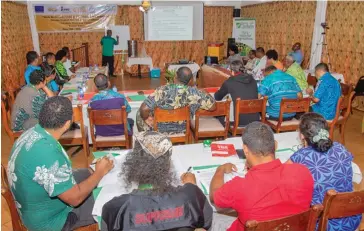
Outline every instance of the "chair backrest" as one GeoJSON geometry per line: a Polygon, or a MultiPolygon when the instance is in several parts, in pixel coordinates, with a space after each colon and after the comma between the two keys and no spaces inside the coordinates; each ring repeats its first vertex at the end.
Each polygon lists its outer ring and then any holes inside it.
{"type": "Polygon", "coordinates": [[[1,192],[3,197],[6,201],[8,205],[10,212],[13,230],[20,231],[26,231],[26,229],[23,224],[20,217],[16,207],[14,199],[11,191],[9,188],[8,180],[6,171],[5,167],[1,164],[1,184],[2,184],[1,188],[1,192]]]}
{"type": "Polygon", "coordinates": [[[345,95],[350,95],[350,94],[353,90],[353,86],[350,84],[348,84],[340,83],[342,94],[342,95],[347,96],[345,95]]]}
{"type": "Polygon", "coordinates": [[[261,121],[264,122],[266,117],[266,112],[267,96],[262,99],[242,100],[239,98],[236,99],[235,106],[235,124],[238,125],[239,123],[239,116],[240,114],[244,114],[261,113],[261,121]]]}
{"type": "Polygon", "coordinates": [[[216,109],[213,111],[209,111],[201,109],[197,110],[195,115],[196,117],[213,116],[227,116],[227,118],[229,118],[230,110],[230,106],[231,100],[229,99],[225,101],[220,101],[216,102],[216,109]]]}
{"type": "Polygon", "coordinates": [[[309,110],[311,99],[312,98],[293,99],[288,99],[284,98],[281,100],[280,109],[280,117],[284,118],[283,117],[283,114],[286,113],[291,113],[308,112],[309,110]]]}
{"type": "Polygon", "coordinates": [[[315,87],[318,81],[316,77],[311,75],[312,74],[308,74],[307,79],[308,86],[309,85],[315,87]]]}
{"type": "Polygon", "coordinates": [[[351,95],[342,95],[339,99],[337,104],[335,116],[333,120],[332,121],[332,125],[333,123],[334,125],[341,115],[342,116],[346,119],[349,117],[351,111],[352,99],[354,98],[355,94],[355,92],[353,91],[349,94],[351,95]]]}
{"type": "Polygon", "coordinates": [[[171,110],[165,110],[157,107],[154,111],[154,130],[158,132],[158,123],[165,122],[171,122],[186,121],[186,134],[190,135],[189,134],[190,128],[190,111],[188,106],[180,108],[171,110]]]}
{"type": "Polygon", "coordinates": [[[327,191],[323,203],[324,209],[319,225],[319,230],[323,231],[326,230],[328,219],[339,218],[347,217],[364,213],[364,191],[349,192],[343,193],[339,193],[332,189],[327,191]]]}
{"type": "Polygon", "coordinates": [[[3,92],[1,96],[1,109],[2,119],[2,123],[8,136],[13,136],[13,132],[11,128],[11,106],[13,102],[12,101],[12,95],[7,92],[3,92]]]}
{"type": "Polygon", "coordinates": [[[95,110],[90,107],[88,107],[88,112],[89,116],[90,124],[91,137],[94,143],[96,142],[95,135],[95,125],[119,125],[123,124],[124,126],[124,130],[125,138],[126,142],[129,142],[128,134],[127,117],[126,108],[127,107],[123,106],[119,109],[102,110],[98,110],[100,109],[95,110]]]}
{"type": "Polygon", "coordinates": [[[258,222],[254,220],[250,220],[246,222],[246,227],[245,231],[272,231],[283,230],[306,231],[314,231],[316,226],[317,219],[321,213],[323,209],[323,205],[314,205],[313,207],[304,212],[283,218],[262,222],[258,222]]]}

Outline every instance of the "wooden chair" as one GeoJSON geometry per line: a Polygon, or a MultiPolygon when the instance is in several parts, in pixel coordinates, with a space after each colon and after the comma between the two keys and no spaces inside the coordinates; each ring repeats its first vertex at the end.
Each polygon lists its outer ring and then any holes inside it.
{"type": "MultiPolygon", "coordinates": [[[[1,193],[3,197],[6,201],[10,211],[10,213],[12,225],[13,230],[18,231],[27,231],[27,229],[22,222],[17,209],[15,203],[12,193],[9,187],[6,169],[2,164],[1,166],[1,193]]],[[[99,229],[98,225],[97,223],[87,226],[81,227],[75,230],[76,231],[98,231],[99,229]]]]}
{"type": "Polygon", "coordinates": [[[97,148],[104,147],[116,147],[125,146],[129,150],[132,146],[132,136],[128,135],[126,106],[122,106],[120,109],[102,110],[94,110],[88,107],[88,111],[90,123],[91,136],[93,144],[93,151],[97,151],[97,148]],[[124,123],[124,135],[116,136],[95,136],[95,125],[119,125],[124,123]]]}
{"type": "Polygon", "coordinates": [[[356,94],[353,90],[350,94],[351,95],[342,96],[340,97],[337,105],[336,112],[335,116],[333,120],[329,120],[327,121],[330,127],[330,139],[334,139],[334,133],[335,127],[339,127],[339,131],[341,136],[341,142],[344,146],[345,142],[345,126],[351,112],[352,102],[352,100],[356,94]]]}
{"type": "Polygon", "coordinates": [[[236,99],[235,106],[235,110],[234,125],[229,128],[231,133],[232,133],[232,136],[240,135],[244,132],[244,127],[239,127],[239,118],[240,114],[245,114],[260,113],[261,115],[261,122],[265,123],[266,117],[266,111],[267,97],[262,98],[264,99],[243,100],[239,98],[236,99]]]}
{"type": "Polygon", "coordinates": [[[1,98],[1,109],[2,119],[2,123],[6,132],[10,139],[12,145],[17,138],[23,133],[21,132],[14,132],[11,128],[11,115],[12,105],[14,101],[14,97],[10,94],[7,92],[3,92],[1,98]]]}
{"type": "Polygon", "coordinates": [[[262,222],[258,222],[254,220],[250,220],[246,222],[246,227],[245,231],[276,231],[281,230],[304,231],[315,231],[317,220],[323,210],[323,206],[319,204],[320,205],[315,205],[311,208],[304,212],[294,215],[283,218],[267,221],[262,222]]]}
{"type": "Polygon", "coordinates": [[[325,231],[327,227],[328,221],[330,219],[347,217],[364,213],[364,191],[348,192],[343,193],[339,193],[332,189],[327,191],[326,195],[323,202],[324,209],[318,227],[318,231],[325,231]]]}
{"type": "Polygon", "coordinates": [[[283,114],[286,113],[292,113],[309,112],[310,102],[311,102],[311,98],[294,99],[287,99],[283,98],[281,101],[280,108],[280,112],[278,121],[270,120],[268,119],[266,122],[274,131],[278,133],[282,131],[293,131],[297,130],[300,121],[294,118],[291,120],[287,121],[283,121],[283,114]]]}
{"type": "Polygon", "coordinates": [[[190,111],[188,106],[187,106],[185,107],[184,107],[172,110],[165,110],[160,108],[156,108],[154,112],[154,122],[153,126],[155,131],[158,131],[158,123],[169,122],[186,121],[186,131],[183,133],[169,135],[167,136],[171,139],[172,143],[183,143],[188,144],[190,140],[191,133],[190,132],[190,111]]]}
{"type": "Polygon", "coordinates": [[[307,78],[307,82],[309,86],[313,86],[315,88],[317,84],[318,81],[316,77],[311,75],[312,74],[308,74],[307,78]]]}
{"type": "Polygon", "coordinates": [[[85,162],[84,160],[85,167],[89,167],[88,158],[90,154],[88,136],[88,127],[84,125],[83,116],[82,105],[80,104],[73,108],[73,122],[74,122],[80,125],[80,129],[71,130],[62,135],[62,136],[59,141],[62,145],[82,145],[83,147],[84,156],[85,162]]]}
{"type": "Polygon", "coordinates": [[[230,106],[231,100],[230,99],[220,102],[216,102],[216,110],[212,111],[203,110],[201,109],[196,112],[195,116],[195,120],[191,121],[191,128],[193,132],[195,142],[198,142],[199,138],[216,137],[224,137],[225,140],[227,137],[230,124],[229,118],[230,116],[230,106]],[[225,127],[224,127],[216,117],[217,116],[225,116],[225,127]]]}

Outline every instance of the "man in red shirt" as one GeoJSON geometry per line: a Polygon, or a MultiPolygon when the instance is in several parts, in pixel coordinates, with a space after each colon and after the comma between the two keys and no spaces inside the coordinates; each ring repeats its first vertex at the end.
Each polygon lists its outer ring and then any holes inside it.
{"type": "Polygon", "coordinates": [[[298,164],[291,165],[287,164],[282,164],[280,160],[275,160],[275,144],[273,132],[270,127],[260,122],[254,122],[246,126],[242,137],[243,143],[243,147],[246,157],[246,165],[249,170],[244,178],[236,177],[232,180],[224,184],[224,174],[230,173],[237,170],[236,166],[230,163],[222,165],[217,169],[210,185],[210,200],[217,206],[221,208],[232,208],[236,210],[238,214],[238,219],[236,219],[228,230],[231,231],[244,231],[246,220],[252,220],[263,221],[285,217],[305,211],[310,207],[313,190],[313,179],[310,172],[305,166],[298,164]]]}

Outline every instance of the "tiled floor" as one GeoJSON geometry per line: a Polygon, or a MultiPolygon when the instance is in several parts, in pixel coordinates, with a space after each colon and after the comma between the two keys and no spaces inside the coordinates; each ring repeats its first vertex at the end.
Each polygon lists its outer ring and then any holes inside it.
{"type": "MultiPolygon", "coordinates": [[[[364,169],[364,134],[361,133],[361,124],[364,113],[359,111],[354,110],[354,114],[350,117],[345,131],[346,137],[346,147],[353,153],[354,157],[354,162],[356,162],[363,171],[364,169]]],[[[136,78],[131,78],[127,76],[125,77],[112,78],[112,83],[116,85],[119,90],[124,90],[153,89],[162,83],[166,82],[162,79],[156,79],[144,78],[140,79],[136,78]]],[[[8,207],[4,199],[1,199],[1,231],[12,231],[11,219],[8,207]]],[[[2,164],[7,165],[9,155],[11,148],[10,141],[3,128],[1,130],[2,139],[1,137],[1,160],[2,164]]],[[[72,159],[73,167],[76,168],[82,167],[82,152],[78,152],[73,154],[77,149],[76,147],[72,147],[67,150],[68,154],[72,155],[72,159]]],[[[364,184],[363,182],[359,185],[355,185],[355,189],[364,189],[364,184]]],[[[364,229],[364,223],[362,222],[361,226],[361,230],[364,229]]],[[[335,137],[339,137],[337,133],[335,137]]],[[[91,161],[92,157],[88,160],[91,161]]]]}

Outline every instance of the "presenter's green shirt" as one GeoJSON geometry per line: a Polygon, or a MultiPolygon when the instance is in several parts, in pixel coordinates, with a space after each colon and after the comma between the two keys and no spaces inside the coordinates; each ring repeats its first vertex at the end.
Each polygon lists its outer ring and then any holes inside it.
{"type": "Polygon", "coordinates": [[[70,189],[76,184],[72,172],[71,163],[67,154],[57,140],[38,124],[24,132],[13,146],[9,160],[7,172],[10,187],[14,196],[16,206],[23,222],[29,231],[61,231],[72,208],[60,200],[57,196],[70,189]]]}
{"type": "Polygon", "coordinates": [[[116,40],[110,36],[105,36],[101,39],[102,51],[102,55],[105,56],[113,56],[114,45],[117,45],[117,40],[116,40]]]}

